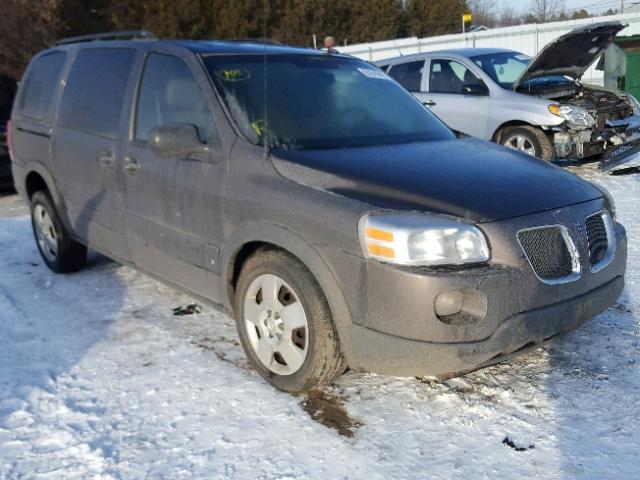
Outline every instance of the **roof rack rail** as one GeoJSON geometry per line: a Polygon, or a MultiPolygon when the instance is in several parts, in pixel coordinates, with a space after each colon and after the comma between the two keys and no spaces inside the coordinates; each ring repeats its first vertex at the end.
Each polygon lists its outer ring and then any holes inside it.
{"type": "Polygon", "coordinates": [[[55,42],[54,46],[66,45],[71,44],[95,41],[114,40],[139,40],[143,39],[148,40],[154,40],[159,38],[153,34],[144,30],[135,30],[131,31],[125,31],[100,33],[78,36],[61,39],[55,42]]]}
{"type": "Polygon", "coordinates": [[[281,42],[275,39],[261,37],[257,38],[252,38],[246,37],[248,38],[230,39],[226,39],[222,41],[229,42],[235,42],[242,43],[240,42],[254,43],[272,45],[286,45],[281,42]]]}

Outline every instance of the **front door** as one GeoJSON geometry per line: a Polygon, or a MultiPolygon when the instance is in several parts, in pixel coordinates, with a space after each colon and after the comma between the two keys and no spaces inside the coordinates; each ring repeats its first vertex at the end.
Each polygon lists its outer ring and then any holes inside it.
{"type": "Polygon", "coordinates": [[[204,159],[167,157],[154,154],[148,147],[149,134],[155,127],[179,124],[186,124],[196,127],[200,140],[215,150],[219,143],[218,134],[213,122],[210,105],[203,91],[209,87],[198,63],[189,64],[181,57],[151,52],[145,60],[134,110],[133,131],[125,152],[123,170],[125,174],[126,223],[129,246],[136,264],[144,270],[214,301],[218,301],[216,277],[219,266],[218,252],[221,241],[223,189],[226,169],[221,156],[204,159]]]}
{"type": "Polygon", "coordinates": [[[466,94],[462,88],[466,86],[475,86],[486,89],[486,85],[466,66],[456,60],[446,59],[431,59],[428,68],[428,93],[421,100],[442,120],[451,128],[471,136],[486,139],[487,131],[487,119],[489,102],[488,89],[486,95],[466,94]]]}

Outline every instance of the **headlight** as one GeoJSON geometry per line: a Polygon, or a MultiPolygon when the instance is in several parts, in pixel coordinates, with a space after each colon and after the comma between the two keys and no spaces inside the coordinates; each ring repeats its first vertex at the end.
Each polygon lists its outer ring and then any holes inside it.
{"type": "Polygon", "coordinates": [[[640,115],[640,102],[632,95],[628,93],[625,94],[629,101],[633,109],[635,115],[640,115]]]}
{"type": "Polygon", "coordinates": [[[551,113],[566,120],[568,122],[576,126],[589,128],[595,125],[595,119],[590,115],[586,109],[580,107],[568,105],[551,104],[547,107],[551,113]]]}
{"type": "Polygon", "coordinates": [[[598,184],[591,182],[593,186],[601,192],[604,198],[605,208],[610,212],[612,217],[615,222],[616,220],[616,208],[615,201],[613,197],[609,191],[604,187],[598,184]]]}
{"type": "Polygon", "coordinates": [[[359,222],[359,237],[365,257],[401,265],[421,265],[426,266],[470,264],[489,261],[489,249],[485,236],[479,228],[473,225],[451,217],[429,214],[390,213],[380,214],[371,213],[363,216],[359,222]]]}

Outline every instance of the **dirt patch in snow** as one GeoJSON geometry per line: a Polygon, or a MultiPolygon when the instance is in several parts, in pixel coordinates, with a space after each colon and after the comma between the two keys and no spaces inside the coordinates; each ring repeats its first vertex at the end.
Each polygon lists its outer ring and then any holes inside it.
{"type": "Polygon", "coordinates": [[[316,390],[308,393],[305,398],[301,403],[302,407],[311,417],[315,421],[325,426],[335,430],[341,435],[350,438],[354,437],[354,431],[364,424],[360,421],[351,417],[344,406],[344,401],[340,398],[324,391],[316,390]]]}

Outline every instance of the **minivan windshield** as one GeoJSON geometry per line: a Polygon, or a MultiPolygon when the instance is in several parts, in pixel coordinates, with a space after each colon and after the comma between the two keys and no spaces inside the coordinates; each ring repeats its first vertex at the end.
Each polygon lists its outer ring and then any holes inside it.
{"type": "Polygon", "coordinates": [[[238,127],[255,144],[284,149],[315,149],[360,147],[386,144],[453,139],[453,133],[408,92],[379,69],[363,61],[331,55],[277,54],[260,55],[209,55],[202,58],[213,82],[238,127]]]}

